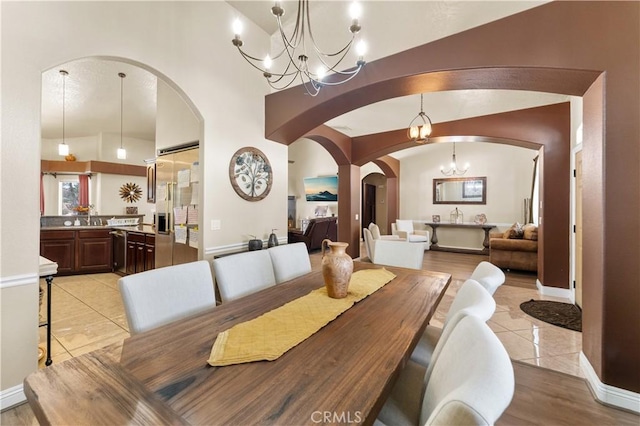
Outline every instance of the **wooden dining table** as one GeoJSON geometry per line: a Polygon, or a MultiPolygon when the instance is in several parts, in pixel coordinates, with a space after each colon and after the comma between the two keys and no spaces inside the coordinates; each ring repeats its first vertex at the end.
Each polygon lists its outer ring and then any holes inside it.
{"type": "MultiPolygon", "coordinates": [[[[217,334],[239,323],[250,320],[323,286],[322,272],[314,272],[236,300],[225,303],[202,313],[128,338],[124,342],[65,361],[29,375],[24,382],[25,394],[40,424],[146,424],[239,425],[268,424],[279,425],[372,424],[401,371],[427,325],[451,280],[450,274],[393,267],[384,267],[396,275],[387,285],[353,306],[333,321],[274,361],[262,361],[219,367],[211,367],[207,362],[217,334]]],[[[354,262],[354,270],[381,267],[363,262],[354,262]]]]}

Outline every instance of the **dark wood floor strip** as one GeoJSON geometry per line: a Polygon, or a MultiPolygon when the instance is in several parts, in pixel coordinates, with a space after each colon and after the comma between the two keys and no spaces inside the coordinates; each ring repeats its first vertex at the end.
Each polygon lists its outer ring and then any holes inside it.
{"type": "Polygon", "coordinates": [[[531,425],[550,426],[563,425],[572,426],[579,425],[584,426],[588,425],[599,426],[611,425],[620,426],[640,426],[640,416],[618,409],[604,405],[596,401],[588,387],[586,380],[578,377],[516,361],[512,361],[514,367],[516,387],[513,400],[501,418],[496,422],[496,426],[514,426],[531,425]]]}

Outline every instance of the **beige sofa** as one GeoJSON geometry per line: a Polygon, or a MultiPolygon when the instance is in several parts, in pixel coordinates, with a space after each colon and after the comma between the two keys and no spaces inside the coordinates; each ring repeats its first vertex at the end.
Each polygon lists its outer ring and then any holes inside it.
{"type": "Polygon", "coordinates": [[[522,227],[522,232],[514,230],[515,225],[503,233],[492,232],[490,235],[490,262],[495,265],[501,268],[536,272],[538,268],[538,253],[537,226],[532,224],[528,224],[522,227]]]}

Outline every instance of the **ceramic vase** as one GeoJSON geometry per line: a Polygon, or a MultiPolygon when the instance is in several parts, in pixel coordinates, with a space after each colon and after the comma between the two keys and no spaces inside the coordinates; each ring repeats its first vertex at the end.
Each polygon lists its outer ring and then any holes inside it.
{"type": "Polygon", "coordinates": [[[326,238],[322,243],[322,269],[324,281],[329,297],[339,299],[347,296],[349,282],[353,271],[353,259],[346,253],[346,249],[349,243],[339,242],[333,242],[326,238]]]}

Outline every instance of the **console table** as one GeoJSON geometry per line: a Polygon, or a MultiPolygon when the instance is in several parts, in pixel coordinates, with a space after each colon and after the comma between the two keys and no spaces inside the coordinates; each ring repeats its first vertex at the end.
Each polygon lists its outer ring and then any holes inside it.
{"type": "Polygon", "coordinates": [[[481,254],[489,254],[489,232],[497,226],[489,224],[475,224],[437,223],[429,222],[431,223],[424,223],[432,228],[431,246],[431,250],[462,253],[481,254]],[[438,227],[460,228],[467,229],[482,229],[484,233],[483,249],[468,249],[452,247],[442,247],[438,245],[437,230],[438,227]]]}

